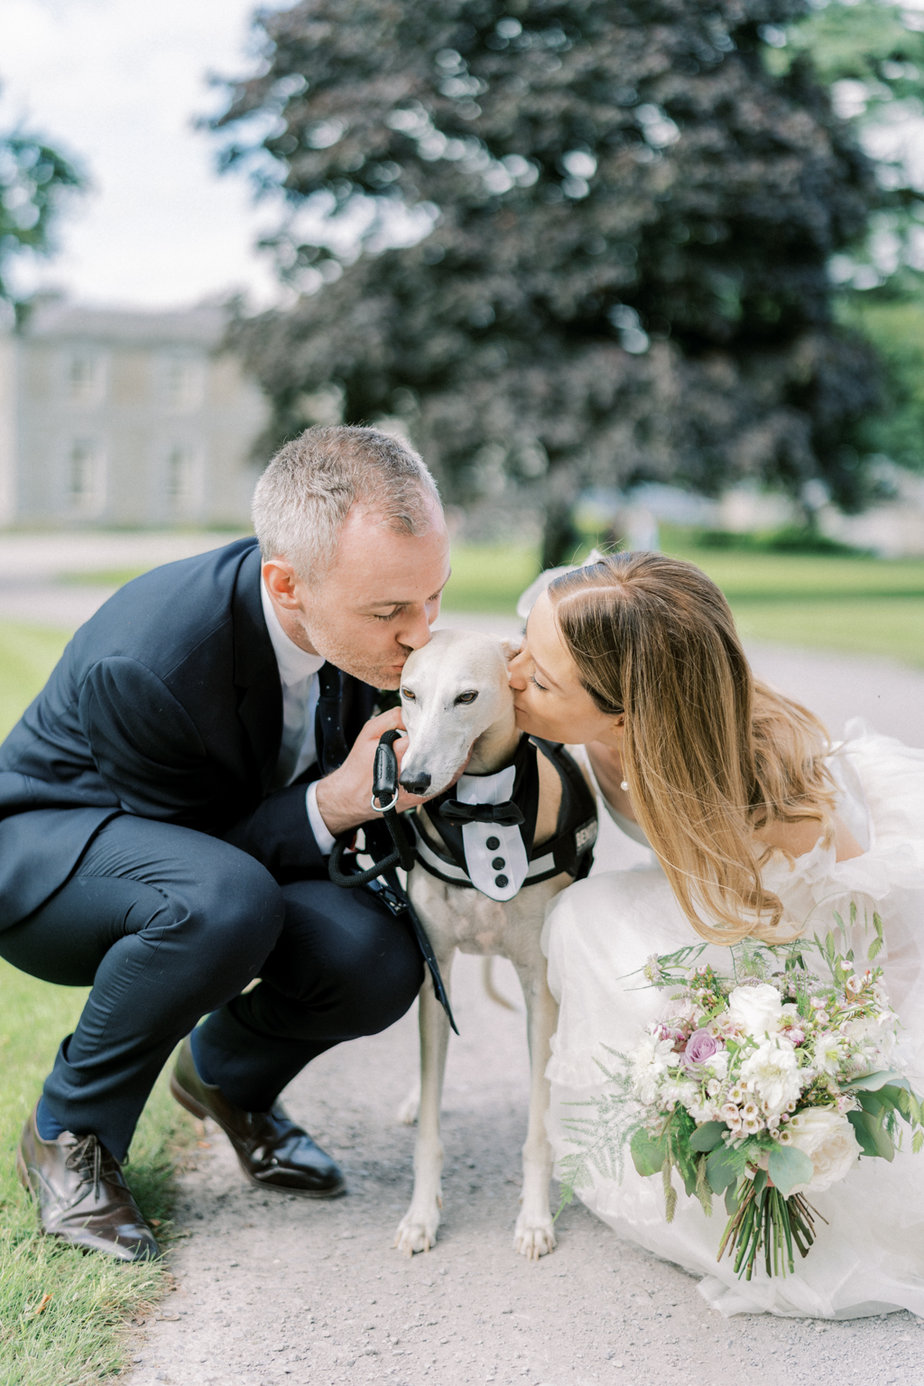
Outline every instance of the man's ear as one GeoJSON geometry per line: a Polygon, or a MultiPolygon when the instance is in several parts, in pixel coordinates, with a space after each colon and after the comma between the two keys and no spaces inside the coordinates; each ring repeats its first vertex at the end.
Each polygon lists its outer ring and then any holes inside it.
{"type": "Polygon", "coordinates": [[[262,567],[263,580],[272,599],[280,606],[286,609],[295,609],[299,604],[296,590],[297,577],[291,564],[282,558],[275,558],[265,562],[262,567]]]}

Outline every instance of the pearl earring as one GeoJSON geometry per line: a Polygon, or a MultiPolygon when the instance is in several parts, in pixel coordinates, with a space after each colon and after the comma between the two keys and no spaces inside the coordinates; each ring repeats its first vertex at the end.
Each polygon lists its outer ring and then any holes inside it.
{"type": "Polygon", "coordinates": [[[620,783],[620,788],[625,794],[629,789],[629,785],[627,780],[623,779],[620,783]]]}

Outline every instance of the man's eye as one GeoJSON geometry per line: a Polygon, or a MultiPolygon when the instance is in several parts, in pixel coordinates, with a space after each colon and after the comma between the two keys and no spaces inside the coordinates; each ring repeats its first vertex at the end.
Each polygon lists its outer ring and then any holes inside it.
{"type": "Polygon", "coordinates": [[[475,701],[478,696],[477,690],[469,690],[458,695],[455,700],[456,704],[469,704],[475,701]]]}

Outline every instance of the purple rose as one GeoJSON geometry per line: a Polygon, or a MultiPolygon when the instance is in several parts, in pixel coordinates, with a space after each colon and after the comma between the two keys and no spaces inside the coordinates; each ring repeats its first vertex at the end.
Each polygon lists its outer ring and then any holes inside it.
{"type": "Polygon", "coordinates": [[[712,1033],[705,1029],[697,1029],[690,1035],[682,1056],[683,1063],[688,1066],[704,1063],[723,1047],[722,1043],[712,1033]]]}

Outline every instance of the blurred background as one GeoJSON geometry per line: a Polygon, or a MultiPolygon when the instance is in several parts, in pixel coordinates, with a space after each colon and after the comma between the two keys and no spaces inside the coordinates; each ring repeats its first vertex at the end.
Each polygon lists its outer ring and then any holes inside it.
{"type": "Polygon", "coordinates": [[[576,560],[595,544],[661,548],[696,559],[727,589],[746,636],[874,653],[924,666],[924,2],[915,0],[717,0],[706,7],[672,0],[481,0],[312,0],[298,5],[225,0],[134,6],[120,0],[5,0],[0,25],[0,558],[0,588],[18,581],[22,538],[49,533],[64,575],[109,582],[155,559],[154,533],[204,546],[249,529],[249,497],[257,474],[282,440],[314,422],[371,422],[409,437],[437,474],[457,531],[450,607],[507,612],[540,567],[576,560]],[[135,555],[90,575],[95,535],[147,533],[135,555]]]}
{"type": "MultiPolygon", "coordinates": [[[[236,0],[4,0],[0,9],[0,737],[42,684],[70,633],[117,584],[144,569],[250,531],[249,500],[255,479],[279,443],[314,422],[372,423],[410,438],[437,474],[456,531],[446,616],[516,629],[516,598],[543,567],[581,559],[593,545],[657,548],[696,560],[727,592],[757,673],[813,706],[837,734],[853,713],[918,746],[924,738],[924,0],[308,0],[300,4],[236,0]]],[[[159,1267],[109,1267],[54,1254],[15,1183],[13,1151],[22,1119],[83,996],[2,968],[0,1127],[0,1377],[11,1386],[80,1386],[118,1373],[131,1351],[123,1325],[142,1322],[164,1284],[159,1267]]],[[[169,1238],[176,1149],[184,1127],[163,1084],[147,1108],[131,1160],[135,1190],[169,1238]]]]}

